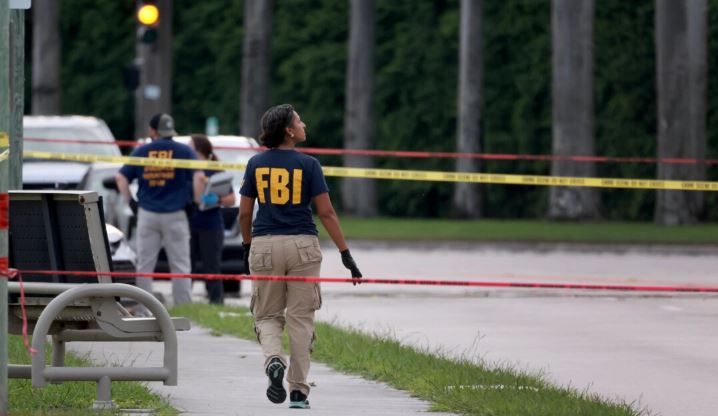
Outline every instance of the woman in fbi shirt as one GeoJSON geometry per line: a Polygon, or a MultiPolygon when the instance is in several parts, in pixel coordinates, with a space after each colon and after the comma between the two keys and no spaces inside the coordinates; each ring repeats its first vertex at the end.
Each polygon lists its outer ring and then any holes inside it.
{"type": "MultiPolygon", "coordinates": [[[[320,164],[316,159],[296,151],[294,146],[306,140],[305,125],[291,105],[285,104],[270,108],[262,115],[260,141],[269,149],[252,157],[248,163],[241,189],[239,221],[245,248],[245,262],[253,275],[319,276],[322,257],[310,203],[314,202],[320,220],[340,252],[343,264],[350,270],[353,278],[362,277],[348,249],[336,214],[333,208],[320,164]],[[259,202],[257,217],[252,225],[252,215],[255,199],[259,202]]],[[[287,373],[291,408],[309,408],[307,397],[310,389],[307,381],[312,343],[314,339],[314,313],[322,305],[319,283],[276,281],[254,281],[250,308],[255,319],[255,329],[265,357],[265,372],[270,380],[266,396],[274,403],[283,403],[287,395],[283,382],[287,362],[282,353],[281,337],[284,329],[286,308],[286,321],[290,344],[290,364],[287,373]]]]}

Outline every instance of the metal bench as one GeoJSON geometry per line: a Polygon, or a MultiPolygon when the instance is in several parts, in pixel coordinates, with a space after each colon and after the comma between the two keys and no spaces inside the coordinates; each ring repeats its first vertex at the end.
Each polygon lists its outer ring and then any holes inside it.
{"type": "MultiPolygon", "coordinates": [[[[92,408],[114,408],[111,398],[111,381],[161,381],[166,385],[177,385],[178,349],[176,331],[190,330],[190,322],[184,318],[171,318],[162,304],[151,294],[134,286],[122,283],[112,283],[110,276],[101,273],[111,271],[109,250],[100,197],[93,191],[10,191],[9,266],[21,270],[98,271],[98,278],[74,277],[55,275],[23,274],[28,330],[33,333],[32,347],[37,350],[30,365],[8,365],[8,375],[12,378],[31,378],[34,387],[43,387],[49,382],[56,383],[64,381],[95,381],[97,385],[97,397],[92,408]],[[151,341],[164,343],[164,358],[162,367],[65,367],[65,343],[73,341],[151,341]],[[132,317],[118,301],[119,297],[131,299],[146,307],[154,316],[147,318],[132,317]],[[47,366],[44,356],[47,335],[52,335],[53,350],[51,366],[47,366]]],[[[9,333],[22,334],[22,313],[18,295],[20,291],[20,283],[12,281],[7,285],[10,296],[8,304],[9,333]]]]}

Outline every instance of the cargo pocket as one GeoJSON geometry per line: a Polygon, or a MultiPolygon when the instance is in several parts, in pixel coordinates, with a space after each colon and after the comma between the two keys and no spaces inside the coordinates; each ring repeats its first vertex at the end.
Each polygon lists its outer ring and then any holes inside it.
{"type": "Polygon", "coordinates": [[[250,266],[250,271],[253,272],[267,271],[272,270],[272,248],[271,244],[266,244],[258,245],[253,244],[250,249],[250,254],[249,258],[250,266]]]}
{"type": "Polygon", "coordinates": [[[319,245],[318,241],[314,238],[308,238],[304,239],[300,239],[295,241],[302,264],[315,263],[322,261],[322,254],[319,245]]]}
{"type": "Polygon", "coordinates": [[[318,310],[320,309],[322,305],[322,301],[321,288],[319,284],[320,283],[314,283],[314,293],[313,306],[314,310],[318,310]]]}

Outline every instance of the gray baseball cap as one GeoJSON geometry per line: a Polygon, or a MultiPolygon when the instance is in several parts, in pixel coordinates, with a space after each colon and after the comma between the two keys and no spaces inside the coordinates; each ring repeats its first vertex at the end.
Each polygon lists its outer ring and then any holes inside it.
{"type": "Polygon", "coordinates": [[[160,137],[178,136],[178,133],[176,132],[173,118],[169,115],[164,113],[160,114],[158,119],[153,118],[150,122],[150,127],[154,128],[157,132],[160,137]],[[156,119],[156,125],[153,124],[156,119]]]}

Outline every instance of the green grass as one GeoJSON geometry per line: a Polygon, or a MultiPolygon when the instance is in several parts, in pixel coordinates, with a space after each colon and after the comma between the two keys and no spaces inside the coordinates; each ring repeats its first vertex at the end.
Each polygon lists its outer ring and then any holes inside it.
{"type": "MultiPolygon", "coordinates": [[[[340,220],[345,236],[350,239],[385,240],[406,240],[492,242],[564,242],[587,243],[660,244],[718,244],[718,224],[706,224],[670,227],[647,223],[609,222],[592,222],[586,223],[514,220],[466,220],[378,218],[366,219],[343,217],[340,220]]],[[[318,226],[322,237],[329,238],[322,226],[318,226]]]]}
{"type": "MultiPolygon", "coordinates": [[[[432,403],[432,410],[458,413],[467,415],[498,416],[576,416],[641,415],[642,413],[629,404],[609,402],[596,396],[552,385],[539,375],[531,374],[511,368],[491,368],[473,363],[469,360],[455,360],[447,358],[438,353],[432,354],[405,346],[390,338],[371,336],[352,330],[340,329],[327,324],[318,323],[316,329],[317,341],[314,345],[313,360],[321,361],[341,372],[359,375],[365,378],[381,381],[432,403]]],[[[246,308],[193,304],[179,306],[172,309],[172,315],[187,317],[199,325],[218,332],[256,341],[252,319],[246,308]]],[[[285,336],[285,350],[288,344],[285,336]]]]}
{"type": "MultiPolygon", "coordinates": [[[[95,412],[90,409],[96,397],[96,382],[64,382],[60,384],[50,384],[42,388],[33,388],[30,380],[24,379],[9,379],[8,395],[9,399],[9,415],[73,415],[111,415],[118,412],[95,412]]],[[[112,398],[120,409],[155,409],[155,415],[176,415],[180,413],[172,408],[165,399],[151,393],[143,383],[137,382],[112,382],[112,398]]],[[[16,364],[30,364],[30,357],[19,336],[9,335],[8,340],[8,353],[9,363],[16,364]]],[[[86,366],[90,364],[89,360],[66,354],[66,366],[86,366]]],[[[51,347],[47,346],[46,363],[50,360],[51,347]]]]}

